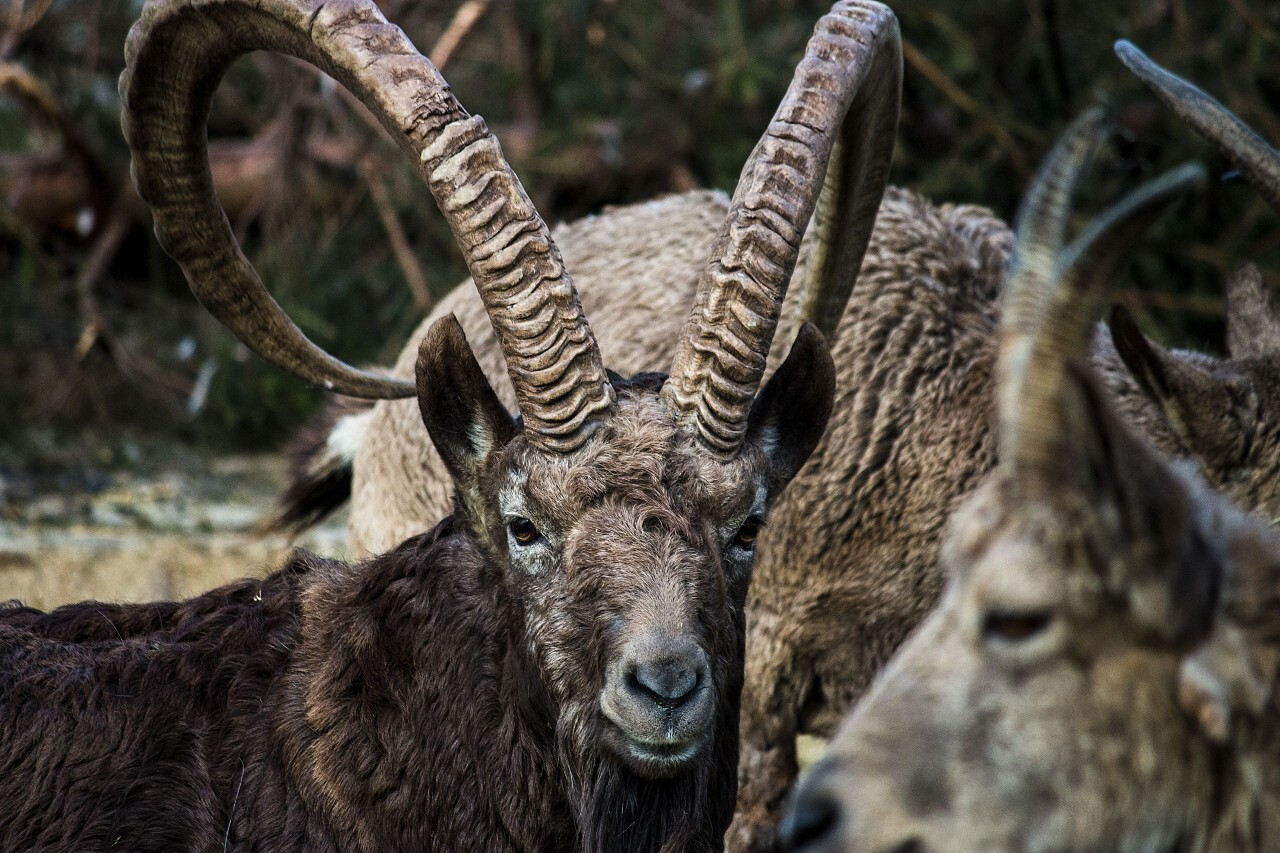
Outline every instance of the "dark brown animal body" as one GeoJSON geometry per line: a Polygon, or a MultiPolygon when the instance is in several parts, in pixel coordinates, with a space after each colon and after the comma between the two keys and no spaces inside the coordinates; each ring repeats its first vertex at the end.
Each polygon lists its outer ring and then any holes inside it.
{"type": "MultiPolygon", "coordinates": [[[[724,703],[706,768],[675,783],[631,778],[606,762],[584,762],[577,732],[557,727],[557,709],[520,630],[522,605],[507,594],[490,561],[451,519],[399,548],[358,567],[301,555],[264,581],[242,581],[180,604],[118,606],[70,605],[45,615],[25,610],[0,611],[0,802],[0,848],[8,850],[124,849],[129,850],[483,850],[658,849],[664,839],[681,838],[679,849],[718,849],[711,827],[724,826],[731,814],[736,708],[724,703]]],[[[741,618],[716,652],[741,655],[741,618]]],[[[741,674],[728,666],[716,688],[731,696],[741,674]]]]}
{"type": "Polygon", "coordinates": [[[556,763],[549,698],[535,690],[523,644],[509,634],[511,601],[493,593],[481,556],[446,524],[359,569],[301,556],[264,581],[244,581],[177,605],[138,605],[105,613],[94,604],[71,605],[49,614],[6,613],[0,631],[0,695],[4,695],[0,787],[0,846],[7,850],[440,849],[447,843],[461,849],[553,850],[573,848],[576,834],[562,787],[550,782],[556,763]],[[467,657],[439,653],[441,649],[468,650],[467,657]]]}

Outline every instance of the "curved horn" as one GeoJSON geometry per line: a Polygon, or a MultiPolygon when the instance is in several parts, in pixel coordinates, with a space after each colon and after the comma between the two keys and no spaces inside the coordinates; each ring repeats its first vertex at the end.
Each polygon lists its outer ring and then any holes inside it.
{"type": "MultiPolygon", "coordinates": [[[[1095,218],[1063,252],[1060,264],[1062,268],[1062,289],[1067,299],[1074,299],[1073,294],[1080,293],[1088,306],[1095,306],[1101,301],[1117,268],[1130,253],[1137,242],[1171,204],[1191,191],[1203,188],[1207,182],[1207,172],[1200,163],[1187,163],[1139,186],[1095,218]]],[[[1071,310],[1067,316],[1086,315],[1071,341],[1090,341],[1093,322],[1089,313],[1071,310]]]]}
{"type": "Polygon", "coordinates": [[[1028,193],[1019,228],[1019,261],[1008,285],[998,369],[999,455],[1001,463],[1033,470],[1061,461],[1065,426],[1059,408],[1069,362],[1088,351],[1095,321],[1115,269],[1129,254],[1134,244],[1171,202],[1205,181],[1205,170],[1197,164],[1184,165],[1137,188],[1094,219],[1068,248],[1061,249],[1072,189],[1090,152],[1100,142],[1098,116],[1092,113],[1077,121],[1052,153],[1028,193]]]}
{"type": "Polygon", "coordinates": [[[814,216],[819,239],[805,312],[829,333],[839,321],[867,246],[885,186],[897,122],[901,83],[901,44],[896,19],[887,7],[864,0],[845,0],[819,21],[783,102],[744,167],[730,208],[700,279],[695,304],[661,395],[712,452],[731,457],[741,444],[751,404],[763,375],[767,356],[805,228],[814,216]]]}
{"type": "Polygon", "coordinates": [[[902,81],[902,52],[896,22],[880,47],[883,56],[860,91],[861,102],[850,107],[838,132],[811,224],[814,232],[799,321],[810,321],[829,339],[834,335],[845,310],[871,236],[888,181],[899,119],[902,81]]]}
{"type": "Polygon", "coordinates": [[[481,118],[467,115],[438,72],[369,0],[149,0],[128,38],[121,87],[124,132],[133,152],[133,173],[140,195],[152,204],[158,240],[180,264],[200,302],[261,356],[310,381],[352,396],[393,397],[414,395],[414,384],[364,374],[330,357],[310,342],[275,303],[240,250],[212,190],[204,131],[212,94],[230,63],[250,50],[276,50],[308,61],[346,86],[366,104],[416,166],[449,223],[495,326],[531,442],[557,453],[575,448],[585,440],[584,426],[612,405],[613,393],[572,284],[546,228],[481,118]]]}
{"type": "MultiPolygon", "coordinates": [[[[1025,194],[1015,225],[1018,242],[1010,279],[1005,289],[1001,314],[1001,359],[1009,359],[1009,384],[1007,388],[1011,401],[1022,397],[1022,373],[1054,287],[1053,281],[1059,252],[1065,240],[1071,197],[1076,183],[1105,134],[1104,115],[1100,108],[1091,108],[1073,121],[1039,167],[1025,194]]],[[[1007,390],[1003,381],[999,389],[1007,390]]]]}
{"type": "Polygon", "coordinates": [[[1273,210],[1280,214],[1280,152],[1271,146],[1222,104],[1199,88],[1162,68],[1128,40],[1119,40],[1113,48],[1121,61],[1172,110],[1199,134],[1214,144],[1257,191],[1261,193],[1273,210]]]}

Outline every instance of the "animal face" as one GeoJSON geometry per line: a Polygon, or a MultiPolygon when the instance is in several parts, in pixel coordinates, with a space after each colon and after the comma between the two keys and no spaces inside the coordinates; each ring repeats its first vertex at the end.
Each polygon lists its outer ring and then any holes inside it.
{"type": "Polygon", "coordinates": [[[727,465],[708,460],[687,434],[675,430],[670,414],[657,398],[657,387],[630,386],[619,392],[617,412],[572,459],[552,458],[517,439],[495,454],[482,486],[486,540],[525,607],[527,634],[544,676],[563,708],[637,773],[655,778],[677,773],[695,758],[711,737],[717,702],[734,695],[730,684],[740,682],[744,604],[756,537],[771,498],[763,455],[754,449],[727,465]]]}
{"type": "MultiPolygon", "coordinates": [[[[956,517],[942,558],[950,579],[941,606],[925,621],[837,735],[832,749],[808,785],[808,813],[797,816],[815,840],[803,850],[895,851],[1000,850],[1167,850],[1193,838],[1212,800],[1214,750],[1177,698],[1185,644],[1167,637],[1166,588],[1155,580],[1117,587],[1117,579],[1143,576],[1144,547],[1119,549],[1105,517],[1117,513],[1069,495],[1028,502],[1025,491],[1008,480],[987,483],[956,517]]],[[[1218,569],[1207,556],[1184,569],[1205,575],[1218,569]]]]}
{"type": "Polygon", "coordinates": [[[736,700],[742,681],[745,601],[757,536],[772,503],[817,442],[830,410],[834,369],[817,332],[805,333],[751,410],[744,445],[728,460],[713,457],[659,395],[664,377],[655,374],[614,383],[615,403],[580,448],[566,454],[535,446],[501,406],[475,362],[456,322],[448,317],[424,339],[419,364],[420,399],[425,423],[456,481],[459,511],[495,566],[495,580],[522,612],[523,638],[558,709],[557,729],[576,755],[608,753],[632,773],[650,779],[677,776],[699,762],[716,736],[736,736],[736,700]]]}

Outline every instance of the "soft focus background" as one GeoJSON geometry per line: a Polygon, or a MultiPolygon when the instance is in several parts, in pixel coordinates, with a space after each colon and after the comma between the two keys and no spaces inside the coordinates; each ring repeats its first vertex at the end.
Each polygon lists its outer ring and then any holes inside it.
{"type": "MultiPolygon", "coordinates": [[[[236,560],[271,561],[283,543],[251,544],[244,531],[280,482],[279,448],[326,396],[255,358],[201,310],[151,235],[148,212],[131,191],[116,88],[125,34],[142,6],[137,0],[12,0],[0,14],[0,572],[0,599],[18,595],[46,604],[62,595],[133,596],[133,587],[73,587],[41,599],[48,548],[96,536],[116,548],[136,533],[186,542],[193,533],[225,538],[236,560]]],[[[1010,218],[1032,169],[1068,119],[1093,102],[1110,103],[1121,131],[1085,190],[1085,212],[1179,161],[1201,159],[1216,180],[1163,222],[1117,284],[1116,298],[1133,308],[1149,331],[1174,345],[1221,351],[1223,278],[1239,260],[1254,259],[1272,283],[1280,283],[1280,232],[1273,214],[1202,141],[1157,106],[1113,57],[1112,41],[1128,37],[1168,67],[1217,95],[1267,139],[1280,138],[1280,4],[1258,0],[906,0],[895,4],[906,51],[904,107],[892,180],[940,201],[979,202],[1010,218]]],[[[781,96],[814,22],[829,4],[794,0],[474,0],[444,3],[385,0],[382,10],[439,63],[464,105],[486,117],[546,219],[556,221],[668,192],[707,186],[729,188],[781,96]]],[[[237,63],[215,99],[210,127],[215,183],[248,255],[290,315],[321,345],[352,363],[389,362],[433,300],[463,278],[447,229],[406,164],[338,87],[300,62],[257,54],[237,63]]],[[[171,578],[167,585],[137,587],[137,596],[183,594],[193,587],[171,578]]],[[[308,544],[337,547],[337,527],[308,544]]],[[[85,572],[97,571],[97,551],[86,551],[85,572]]],[[[135,575],[154,571],[125,555],[135,575]]]]}

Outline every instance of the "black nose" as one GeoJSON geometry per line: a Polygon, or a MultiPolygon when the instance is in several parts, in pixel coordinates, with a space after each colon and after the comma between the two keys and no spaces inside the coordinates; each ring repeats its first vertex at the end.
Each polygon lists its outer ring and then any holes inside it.
{"type": "Polygon", "coordinates": [[[839,806],[830,796],[822,792],[802,792],[794,806],[781,825],[780,831],[784,841],[792,850],[799,851],[817,850],[831,836],[839,821],[839,806]]]}
{"type": "Polygon", "coordinates": [[[675,709],[686,703],[702,682],[704,676],[697,661],[680,658],[635,663],[628,674],[628,686],[630,690],[665,708],[675,709]]]}

